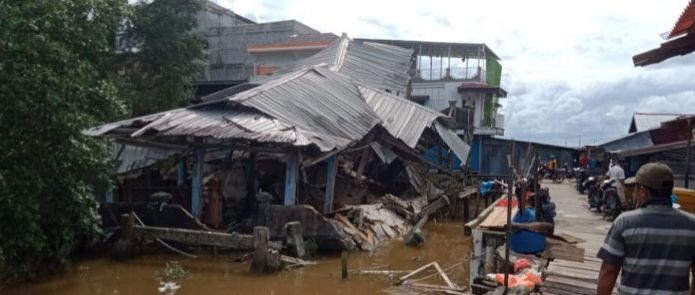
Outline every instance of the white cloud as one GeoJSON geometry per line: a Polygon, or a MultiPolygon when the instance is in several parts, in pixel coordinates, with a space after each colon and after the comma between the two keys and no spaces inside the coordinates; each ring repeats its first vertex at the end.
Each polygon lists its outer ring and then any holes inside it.
{"type": "Polygon", "coordinates": [[[577,2],[549,0],[509,1],[496,0],[480,1],[459,0],[395,1],[354,0],[350,1],[270,0],[217,0],[220,4],[241,14],[261,21],[295,19],[321,31],[339,34],[345,32],[352,37],[409,39],[431,41],[486,43],[502,58],[504,86],[510,95],[503,102],[508,137],[563,143],[565,137],[572,138],[608,138],[626,132],[633,111],[695,112],[695,66],[695,55],[675,58],[660,65],[644,68],[633,68],[632,55],[657,47],[661,41],[659,34],[669,31],[688,2],[684,0],[647,1],[619,0],[606,1],[590,0],[577,2]]]}

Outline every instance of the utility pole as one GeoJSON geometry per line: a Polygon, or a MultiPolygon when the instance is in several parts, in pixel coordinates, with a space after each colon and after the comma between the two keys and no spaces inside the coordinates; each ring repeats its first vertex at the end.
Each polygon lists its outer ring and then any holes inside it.
{"type": "Polygon", "coordinates": [[[581,144],[581,135],[579,135],[579,143],[578,147],[579,147],[583,146],[581,144]]]}

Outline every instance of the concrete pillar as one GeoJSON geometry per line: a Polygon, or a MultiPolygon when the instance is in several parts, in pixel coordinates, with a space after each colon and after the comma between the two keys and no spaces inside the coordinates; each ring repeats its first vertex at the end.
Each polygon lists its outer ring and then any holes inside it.
{"type": "Polygon", "coordinates": [[[335,183],[337,171],[337,163],[336,154],[327,159],[327,167],[325,197],[323,213],[326,214],[332,211],[333,205],[334,193],[335,183]]]}
{"type": "Polygon", "coordinates": [[[297,182],[298,170],[298,157],[296,153],[290,153],[286,161],[286,175],[285,184],[284,201],[284,205],[295,205],[295,199],[297,182]]]}

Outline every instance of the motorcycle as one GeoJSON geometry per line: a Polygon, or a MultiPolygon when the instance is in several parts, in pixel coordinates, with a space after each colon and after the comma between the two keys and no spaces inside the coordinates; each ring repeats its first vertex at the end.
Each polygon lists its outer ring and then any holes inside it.
{"type": "Polygon", "coordinates": [[[600,212],[602,203],[602,193],[596,177],[590,176],[582,185],[587,189],[588,196],[589,209],[595,209],[600,212]]]}
{"type": "Polygon", "coordinates": [[[603,213],[603,219],[608,220],[615,220],[622,211],[622,207],[619,195],[616,187],[613,186],[614,180],[605,180],[602,186],[602,199],[601,210],[603,213]]]}
{"type": "Polygon", "coordinates": [[[566,169],[555,169],[548,174],[548,177],[552,179],[553,183],[559,184],[564,182],[564,181],[566,177],[566,169]]]}
{"type": "Polygon", "coordinates": [[[587,188],[585,184],[585,183],[589,177],[589,175],[585,169],[579,168],[574,168],[579,170],[576,173],[576,189],[580,194],[584,194],[586,192],[587,188]]]}

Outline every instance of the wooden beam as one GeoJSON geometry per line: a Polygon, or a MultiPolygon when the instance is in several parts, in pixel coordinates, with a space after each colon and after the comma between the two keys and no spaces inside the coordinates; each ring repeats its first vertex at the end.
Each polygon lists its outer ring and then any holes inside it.
{"type": "Polygon", "coordinates": [[[660,47],[655,49],[644,52],[633,56],[633,60],[634,66],[644,66],[661,62],[672,57],[680,55],[684,55],[695,51],[695,34],[687,34],[689,35],[662,43],[660,47]]]}
{"type": "Polygon", "coordinates": [[[239,250],[254,250],[254,241],[253,236],[241,234],[235,232],[230,234],[221,232],[195,230],[174,228],[135,225],[132,228],[132,235],[141,236],[152,238],[158,238],[164,240],[196,245],[203,245],[221,247],[239,250]]]}
{"type": "Polygon", "coordinates": [[[327,167],[325,195],[323,213],[326,214],[330,213],[333,209],[334,191],[337,172],[337,168],[338,164],[337,161],[337,157],[334,155],[327,159],[327,167]]]}

